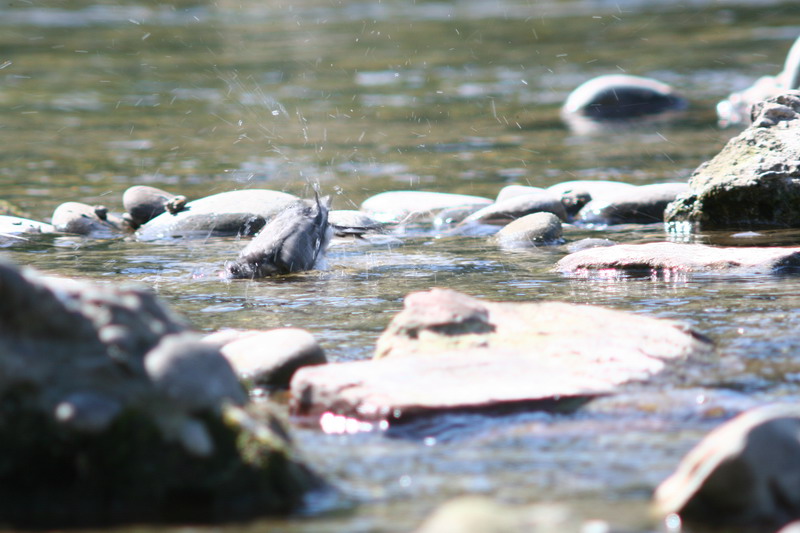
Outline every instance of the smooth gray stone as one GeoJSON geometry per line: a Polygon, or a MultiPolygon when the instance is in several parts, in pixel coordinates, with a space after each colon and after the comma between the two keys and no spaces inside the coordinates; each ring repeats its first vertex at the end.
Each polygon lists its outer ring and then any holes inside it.
{"type": "Polygon", "coordinates": [[[755,528],[746,530],[773,531],[792,521],[800,519],[800,463],[797,459],[800,454],[800,407],[792,404],[773,404],[747,411],[712,431],[682,459],[675,472],[658,487],[654,495],[655,508],[660,515],[678,514],[686,525],[703,525],[721,528],[727,526],[755,528]]]}
{"type": "Polygon", "coordinates": [[[545,189],[538,187],[519,185],[514,184],[503,187],[498,193],[495,202],[497,203],[513,197],[520,196],[528,194],[539,193],[545,190],[545,189]]]}
{"type": "Polygon", "coordinates": [[[720,127],[726,127],[732,125],[747,125],[752,121],[751,109],[756,103],[779,95],[787,91],[800,89],[800,37],[798,37],[788,52],[783,69],[777,76],[763,76],[756,81],[754,85],[744,90],[732,93],[728,98],[719,102],[716,107],[720,127]]]}
{"type": "Polygon", "coordinates": [[[300,368],[290,384],[292,413],[303,416],[322,416],[325,412],[374,422],[463,409],[488,408],[533,402],[559,409],[574,408],[582,399],[612,392],[625,382],[644,380],[662,371],[670,361],[709,353],[712,343],[681,323],[592,306],[568,304],[559,302],[515,303],[485,302],[446,288],[408,294],[402,312],[395,316],[376,344],[375,359],[300,368]]]}
{"type": "Polygon", "coordinates": [[[600,202],[608,199],[620,194],[625,190],[634,188],[635,186],[627,183],[615,181],[601,180],[572,180],[552,185],[546,189],[557,195],[561,200],[569,217],[573,217],[587,204],[593,200],[600,202]]]}
{"type": "Polygon", "coordinates": [[[17,235],[27,233],[51,233],[56,229],[50,224],[19,217],[6,215],[0,215],[0,234],[11,235],[17,235]]]}
{"type": "Polygon", "coordinates": [[[272,219],[261,231],[240,253],[238,259],[225,263],[225,274],[227,278],[252,279],[305,271],[315,269],[324,256],[332,236],[332,230],[328,223],[328,196],[321,201],[317,198],[316,205],[311,206],[302,201],[295,202],[272,219]]]}
{"type": "Polygon", "coordinates": [[[167,335],[158,345],[147,353],[144,360],[144,367],[153,384],[168,398],[187,411],[193,413],[219,409],[219,405],[225,400],[241,405],[247,402],[247,396],[239,382],[230,364],[217,347],[201,342],[195,334],[167,335]]]}
{"type": "Polygon", "coordinates": [[[658,242],[643,244],[619,244],[614,246],[592,248],[573,253],[564,257],[556,263],[555,270],[570,275],[590,276],[599,272],[607,273],[613,270],[624,273],[671,276],[697,272],[758,273],[772,273],[800,267],[800,248],[766,247],[717,247],[698,244],[683,244],[668,242],[658,242]]]}
{"type": "Polygon", "coordinates": [[[602,200],[593,200],[584,206],[575,217],[576,222],[587,224],[645,224],[663,222],[665,209],[678,195],[687,191],[690,186],[686,183],[660,183],[640,186],[626,189],[615,195],[610,195],[602,200]]]}
{"type": "Polygon", "coordinates": [[[157,216],[166,212],[173,214],[180,212],[185,206],[188,199],[184,196],[179,196],[151,186],[134,186],[127,189],[123,195],[123,205],[128,215],[128,219],[132,228],[136,229],[157,216]]]}
{"type": "Polygon", "coordinates": [[[596,77],[580,85],[569,95],[562,108],[562,117],[576,132],[590,132],[594,125],[613,123],[628,122],[635,119],[664,116],[685,109],[689,103],[670,86],[654,79],[622,74],[614,74],[596,77]]]}
{"type": "Polygon", "coordinates": [[[383,230],[385,225],[372,217],[360,211],[354,210],[331,210],[328,215],[328,222],[337,236],[346,236],[351,235],[360,236],[366,233],[379,233],[383,230]]]}
{"type": "Polygon", "coordinates": [[[766,228],[800,228],[800,122],[800,91],[792,91],[770,99],[755,106],[753,123],[739,135],[729,141],[715,157],[699,166],[689,179],[690,189],[676,198],[665,210],[665,221],[670,232],[689,233],[698,230],[748,230],[766,228]]]}
{"type": "Polygon", "coordinates": [[[562,220],[566,220],[566,212],[559,198],[548,191],[540,191],[533,193],[511,197],[484,207],[465,218],[462,224],[488,224],[503,225],[529,214],[540,212],[550,212],[562,220]]]}
{"type": "Polygon", "coordinates": [[[118,235],[121,230],[121,220],[109,215],[107,209],[103,206],[92,206],[78,202],[67,202],[59,205],[55,210],[52,217],[52,224],[55,230],[59,232],[100,237],[118,235]]]}
{"type": "Polygon", "coordinates": [[[502,247],[511,248],[520,248],[559,244],[563,242],[561,221],[556,215],[546,212],[538,212],[521,217],[504,226],[494,237],[495,241],[502,247]]]}
{"type": "Polygon", "coordinates": [[[143,225],[136,233],[137,239],[147,241],[172,238],[243,235],[253,235],[263,228],[266,223],[291,204],[298,200],[296,196],[278,191],[259,189],[249,189],[221,193],[189,202],[181,211],[175,214],[165,212],[143,225]]]}
{"type": "MultiPolygon", "coordinates": [[[[291,377],[301,367],[327,363],[325,353],[312,334],[305,330],[297,328],[280,328],[271,330],[234,332],[233,335],[222,332],[220,347],[222,355],[230,362],[239,379],[258,385],[270,387],[288,387],[291,377]]],[[[213,334],[204,338],[204,342],[216,343],[219,335],[213,334]]]]}
{"type": "Polygon", "coordinates": [[[446,209],[458,208],[472,206],[485,206],[494,203],[490,199],[477,196],[437,192],[417,191],[389,191],[372,196],[361,203],[361,210],[378,221],[384,223],[399,223],[426,217],[433,219],[436,214],[446,209]]]}

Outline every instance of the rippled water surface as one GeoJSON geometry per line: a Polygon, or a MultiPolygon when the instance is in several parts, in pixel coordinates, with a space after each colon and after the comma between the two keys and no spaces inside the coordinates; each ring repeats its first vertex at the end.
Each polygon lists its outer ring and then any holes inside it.
{"type": "MultiPolygon", "coordinates": [[[[0,3],[0,198],[45,221],[62,201],[79,201],[121,211],[121,195],[128,186],[147,183],[195,198],[233,189],[272,188],[309,197],[317,183],[336,209],[356,208],[367,197],[386,190],[413,189],[493,196],[506,184],[546,186],[570,179],[613,179],[638,184],[685,180],[697,165],[713,156],[736,131],[717,128],[714,103],[763,75],[778,73],[791,42],[800,32],[800,15],[794,2],[768,1],[457,1],[236,0],[163,2],[33,1],[0,3]],[[571,133],[560,121],[558,108],[572,88],[596,75],[621,72],[650,76],[672,84],[692,101],[688,115],[678,124],[585,137],[571,133]]],[[[603,518],[636,532],[659,529],[646,513],[650,492],[709,428],[746,407],[774,400],[797,400],[800,377],[800,280],[795,276],[742,276],[700,275],[674,279],[572,279],[551,272],[566,247],[503,252],[484,238],[441,236],[425,229],[373,242],[339,241],[330,249],[327,269],[277,280],[223,283],[215,273],[244,246],[243,240],[218,238],[168,243],[41,236],[0,249],[2,256],[52,274],[150,286],[201,330],[298,326],[313,332],[334,361],[369,358],[376,339],[411,290],[448,286],[482,298],[506,301],[556,300],[595,304],[687,322],[718,343],[718,353],[708,360],[684,362],[650,383],[629,387],[617,397],[594,401],[573,415],[526,413],[495,417],[468,414],[437,418],[393,431],[329,436],[313,428],[295,427],[298,444],[313,466],[339,486],[354,505],[334,501],[334,510],[227,529],[286,531],[410,531],[441,501],[459,494],[486,494],[508,503],[564,502],[582,516],[603,518]]],[[[625,242],[664,241],[663,227],[656,225],[565,231],[568,241],[598,235],[625,242]]],[[[780,232],[761,236],[759,244],[797,245],[800,233],[780,232]]],[[[756,242],[724,235],[702,235],[696,240],[756,242]]]]}

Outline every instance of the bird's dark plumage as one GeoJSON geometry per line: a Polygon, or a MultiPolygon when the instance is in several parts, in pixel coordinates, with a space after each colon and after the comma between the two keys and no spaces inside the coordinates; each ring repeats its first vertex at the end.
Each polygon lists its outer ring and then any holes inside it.
{"type": "Polygon", "coordinates": [[[314,205],[302,201],[292,204],[270,221],[241,252],[236,260],[225,263],[225,275],[229,278],[247,278],[251,279],[311,270],[323,256],[330,240],[332,231],[328,223],[328,217],[330,198],[326,197],[321,200],[317,197],[314,205]]]}

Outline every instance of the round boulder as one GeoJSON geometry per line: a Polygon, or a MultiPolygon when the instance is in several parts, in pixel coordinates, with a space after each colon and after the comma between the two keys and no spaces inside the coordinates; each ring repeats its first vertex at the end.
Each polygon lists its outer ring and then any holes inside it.
{"type": "Polygon", "coordinates": [[[494,237],[497,243],[503,247],[516,248],[533,247],[545,245],[559,244],[563,242],[561,220],[552,213],[540,212],[527,215],[516,220],[503,227],[494,237]]]}

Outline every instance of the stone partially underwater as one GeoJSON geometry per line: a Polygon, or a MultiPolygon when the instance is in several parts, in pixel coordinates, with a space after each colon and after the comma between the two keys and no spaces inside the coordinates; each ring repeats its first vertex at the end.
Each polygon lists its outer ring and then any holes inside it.
{"type": "Polygon", "coordinates": [[[757,104],[753,109],[753,124],[731,141],[714,158],[698,167],[689,180],[690,188],[667,207],[664,217],[669,231],[680,233],[697,230],[731,229],[800,228],[800,91],[791,91],[757,104]]]}
{"type": "Polygon", "coordinates": [[[551,302],[535,303],[511,303],[485,302],[448,289],[435,289],[406,296],[404,310],[395,317],[377,342],[375,359],[300,368],[291,380],[292,412],[304,417],[318,417],[326,413],[370,421],[403,421],[418,416],[465,410],[499,410],[523,407],[571,410],[591,397],[613,393],[620,384],[649,378],[661,372],[669,361],[710,353],[712,343],[681,324],[598,307],[551,302]]]}
{"type": "Polygon", "coordinates": [[[291,443],[279,418],[265,405],[252,405],[224,356],[193,333],[149,292],[136,289],[121,289],[56,278],[49,278],[0,262],[0,524],[16,527],[52,528],[94,526],[138,522],[221,522],[297,510],[308,491],[325,486],[322,481],[294,456],[291,443]]]}

